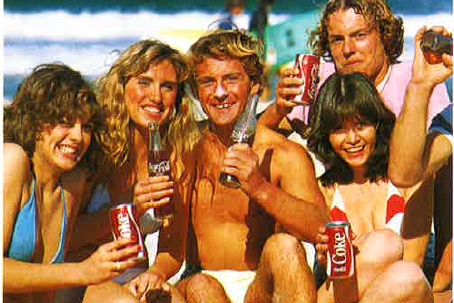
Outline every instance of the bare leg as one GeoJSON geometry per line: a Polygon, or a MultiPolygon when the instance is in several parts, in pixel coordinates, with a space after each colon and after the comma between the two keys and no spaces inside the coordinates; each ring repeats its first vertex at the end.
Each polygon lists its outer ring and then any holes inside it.
{"type": "Polygon", "coordinates": [[[370,286],[360,301],[362,303],[377,302],[397,303],[401,302],[412,303],[429,303],[433,302],[433,295],[430,286],[421,269],[415,262],[399,261],[388,267],[370,286]]]}
{"type": "Polygon", "coordinates": [[[227,296],[223,287],[215,278],[208,275],[202,274],[196,274],[181,281],[176,285],[179,291],[184,297],[188,303],[202,303],[206,302],[215,303],[231,303],[227,296]]]}
{"type": "Polygon", "coordinates": [[[443,255],[438,268],[435,275],[433,286],[433,292],[440,292],[448,289],[451,284],[452,280],[452,239],[445,248],[443,255]]]}
{"type": "Polygon", "coordinates": [[[447,291],[434,293],[434,303],[452,303],[453,301],[453,299],[452,290],[445,290],[447,291]]]}
{"type": "Polygon", "coordinates": [[[355,275],[351,278],[343,280],[327,281],[319,288],[317,295],[317,302],[324,303],[332,302],[345,303],[358,302],[359,300],[377,277],[389,266],[395,262],[401,260],[403,256],[403,243],[400,237],[390,230],[379,230],[359,237],[354,244],[357,250],[355,258],[355,275]]]}
{"type": "Polygon", "coordinates": [[[151,290],[147,292],[146,297],[146,302],[149,303],[182,303],[186,302],[184,298],[177,288],[173,286],[171,286],[171,288],[170,293],[166,291],[160,290],[151,290]]]}
{"type": "Polygon", "coordinates": [[[262,253],[259,267],[254,280],[247,291],[245,302],[251,302],[255,303],[264,302],[316,302],[316,298],[315,281],[307,264],[305,252],[303,246],[297,239],[290,235],[281,233],[274,235],[267,240],[262,253]]]}
{"type": "Polygon", "coordinates": [[[453,203],[452,199],[453,195],[453,171],[452,154],[447,163],[439,169],[436,175],[435,183],[434,198],[435,202],[434,209],[434,218],[436,241],[436,264],[440,263],[446,246],[452,238],[453,214],[453,203]]]}
{"type": "Polygon", "coordinates": [[[402,233],[401,236],[404,241],[404,255],[403,260],[415,262],[421,266],[423,264],[427,246],[429,240],[431,229],[433,213],[434,178],[429,178],[424,181],[415,193],[410,197],[405,206],[405,215],[403,221],[402,233]]]}

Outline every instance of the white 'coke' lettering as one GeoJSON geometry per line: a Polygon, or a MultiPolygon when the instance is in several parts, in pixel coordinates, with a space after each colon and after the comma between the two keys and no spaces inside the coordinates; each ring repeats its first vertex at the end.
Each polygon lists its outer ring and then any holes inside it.
{"type": "Polygon", "coordinates": [[[123,238],[131,238],[131,229],[129,219],[129,215],[121,212],[117,215],[118,227],[118,228],[120,232],[120,237],[123,238]]]}
{"type": "Polygon", "coordinates": [[[318,73],[318,65],[314,64],[311,70],[311,78],[312,80],[310,84],[310,88],[308,92],[309,96],[311,99],[312,100],[314,99],[316,90],[318,73]]]}
{"type": "Polygon", "coordinates": [[[157,164],[150,164],[150,170],[155,174],[153,175],[159,176],[166,175],[170,170],[170,161],[163,161],[157,164]]]}
{"type": "Polygon", "coordinates": [[[334,254],[333,254],[331,259],[334,264],[338,265],[342,265],[346,263],[347,259],[346,237],[345,233],[340,232],[334,234],[334,238],[335,242],[334,247],[334,254]]]}

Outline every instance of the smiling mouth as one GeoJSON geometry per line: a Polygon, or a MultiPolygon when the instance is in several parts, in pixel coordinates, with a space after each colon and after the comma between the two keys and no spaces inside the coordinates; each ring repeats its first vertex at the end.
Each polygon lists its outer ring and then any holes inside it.
{"type": "Polygon", "coordinates": [[[74,157],[75,159],[79,158],[78,151],[78,149],[74,147],[66,145],[59,145],[59,148],[58,148],[61,154],[62,154],[66,157],[74,157]]]}
{"type": "Polygon", "coordinates": [[[353,154],[361,152],[365,149],[365,146],[360,146],[362,147],[357,147],[345,149],[345,152],[349,154],[353,154]]]}
{"type": "Polygon", "coordinates": [[[148,113],[153,114],[159,114],[163,112],[163,110],[155,107],[142,107],[143,110],[148,113]]]}
{"type": "Polygon", "coordinates": [[[231,107],[234,104],[224,103],[220,103],[222,104],[217,104],[213,105],[216,109],[223,110],[231,107]]]}

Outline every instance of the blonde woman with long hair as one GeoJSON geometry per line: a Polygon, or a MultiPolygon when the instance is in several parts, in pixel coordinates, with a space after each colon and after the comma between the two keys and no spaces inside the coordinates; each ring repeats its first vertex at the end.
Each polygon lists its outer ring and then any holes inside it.
{"type": "MultiPolygon", "coordinates": [[[[120,55],[107,74],[97,81],[97,95],[106,116],[106,130],[99,136],[106,157],[98,179],[104,189],[105,198],[100,198],[96,193],[92,195],[92,200],[86,211],[94,213],[81,216],[79,234],[84,235],[89,233],[94,237],[89,241],[81,238],[75,250],[80,254],[88,247],[98,245],[100,241],[109,236],[110,231],[106,213],[108,208],[117,204],[134,202],[140,215],[150,208],[157,208],[168,203],[174,203],[175,212],[171,225],[160,230],[158,253],[154,263],[147,273],[135,278],[147,269],[147,263],[135,270],[126,272],[122,279],[89,288],[85,297],[85,302],[109,301],[110,297],[122,295],[133,302],[145,300],[146,290],[153,288],[169,292],[169,285],[165,282],[178,271],[184,258],[186,238],[186,228],[188,217],[188,190],[192,181],[192,149],[198,139],[198,129],[191,112],[190,99],[185,96],[184,87],[189,71],[184,58],[178,51],[159,41],[150,39],[140,41],[132,45],[120,55]],[[148,125],[152,122],[157,122],[171,165],[171,179],[167,176],[149,177],[147,168],[148,146],[148,125]]],[[[172,289],[172,300],[178,300],[172,289]]]]}

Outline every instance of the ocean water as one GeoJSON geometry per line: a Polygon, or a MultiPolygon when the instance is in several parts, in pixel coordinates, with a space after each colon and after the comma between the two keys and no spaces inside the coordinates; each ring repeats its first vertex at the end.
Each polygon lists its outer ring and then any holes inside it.
{"type": "MultiPolygon", "coordinates": [[[[128,11],[115,10],[75,11],[61,9],[45,10],[9,10],[6,2],[3,18],[4,37],[3,54],[3,90],[4,102],[10,102],[21,80],[38,64],[53,62],[62,62],[80,71],[90,80],[95,79],[107,71],[110,65],[124,49],[137,40],[145,38],[156,38],[164,41],[184,52],[204,32],[211,27],[213,22],[221,18],[221,11],[188,10],[171,13],[150,10],[128,11]]],[[[452,9],[416,14],[412,12],[399,14],[404,19],[405,29],[405,43],[404,52],[401,58],[405,60],[411,60],[414,51],[413,42],[413,36],[422,25],[443,25],[453,32],[452,9]]],[[[270,24],[275,25],[293,18],[296,15],[284,11],[271,13],[270,24]]],[[[239,22],[244,27],[248,25],[249,15],[245,14],[239,22]]]]}

